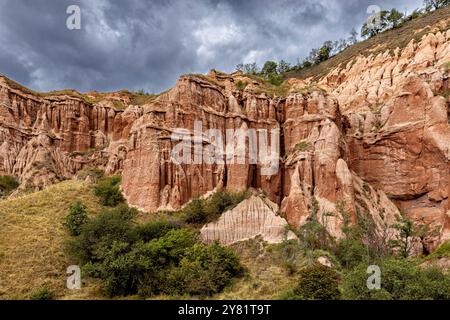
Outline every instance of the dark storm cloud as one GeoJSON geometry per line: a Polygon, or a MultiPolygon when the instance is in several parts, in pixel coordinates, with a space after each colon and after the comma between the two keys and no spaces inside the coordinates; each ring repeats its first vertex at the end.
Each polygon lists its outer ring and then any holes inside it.
{"type": "Polygon", "coordinates": [[[166,1],[160,0],[147,1],[141,0],[0,0],[0,72],[26,85],[38,90],[73,88],[84,91],[94,89],[103,91],[127,88],[134,90],[142,88],[148,91],[158,92],[172,86],[181,73],[203,73],[213,68],[231,72],[238,62],[256,62],[261,65],[267,59],[283,59],[293,62],[305,57],[312,48],[326,41],[348,36],[353,27],[359,29],[362,23],[368,17],[367,10],[368,5],[377,5],[384,9],[396,8],[409,11],[421,5],[422,0],[367,1],[363,0],[305,0],[301,1],[285,0],[227,0],[166,1]],[[67,7],[73,4],[81,6],[82,29],[70,31],[66,27],[67,7]]]}

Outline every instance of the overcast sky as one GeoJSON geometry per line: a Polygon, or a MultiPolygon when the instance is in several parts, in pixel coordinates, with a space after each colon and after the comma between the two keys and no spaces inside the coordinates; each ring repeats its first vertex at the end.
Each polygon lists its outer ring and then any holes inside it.
{"type": "Polygon", "coordinates": [[[111,91],[126,88],[133,90],[143,89],[149,92],[159,92],[172,86],[182,73],[205,73],[213,68],[231,73],[239,62],[256,62],[260,65],[270,59],[277,60],[284,59],[294,63],[308,55],[309,51],[326,41],[348,36],[354,26],[359,32],[361,24],[368,18],[367,9],[369,5],[377,5],[384,9],[397,8],[402,11],[410,11],[422,5],[422,0],[296,0],[84,0],[0,0],[0,72],[33,89],[43,91],[70,88],[86,91],[92,90],[111,91]],[[66,21],[69,15],[65,13],[68,6],[75,4],[81,8],[81,30],[67,30],[66,21]]]}

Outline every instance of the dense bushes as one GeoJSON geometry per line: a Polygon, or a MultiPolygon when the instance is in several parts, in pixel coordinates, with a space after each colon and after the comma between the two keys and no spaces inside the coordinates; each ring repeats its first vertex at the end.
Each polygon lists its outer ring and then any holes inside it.
{"type": "Polygon", "coordinates": [[[231,209],[250,196],[248,192],[232,193],[225,191],[218,191],[210,197],[206,199],[195,198],[182,209],[179,213],[185,222],[191,224],[204,224],[215,220],[220,217],[221,214],[231,209]]]}
{"type": "MultiPolygon", "coordinates": [[[[296,264],[289,264],[290,269],[298,268],[300,276],[298,285],[280,297],[284,299],[337,299],[341,297],[345,299],[371,299],[375,300],[386,299],[398,300],[431,299],[450,299],[450,275],[446,275],[438,268],[419,266],[425,259],[411,260],[406,258],[410,255],[412,247],[422,238],[426,238],[435,232],[427,225],[416,225],[405,217],[400,217],[397,224],[377,227],[369,215],[358,213],[358,224],[352,223],[342,204],[338,204],[339,215],[343,221],[341,230],[343,236],[339,239],[332,238],[327,231],[327,214],[319,214],[317,201],[313,198],[309,206],[311,215],[305,225],[295,231],[299,238],[298,242],[285,242],[285,246],[289,245],[290,252],[302,252],[309,268],[303,269],[296,264]],[[367,272],[370,265],[375,265],[381,268],[381,290],[369,290],[367,283],[370,276],[367,272]],[[326,256],[331,262],[333,268],[316,266],[318,256],[326,256]],[[335,270],[339,271],[344,277],[339,277],[335,270]],[[393,229],[398,231],[392,236],[393,229]]],[[[445,257],[448,253],[448,245],[444,244],[432,257],[445,257]]],[[[295,274],[297,270],[289,270],[291,274],[295,274]]]]}
{"type": "Polygon", "coordinates": [[[319,264],[315,264],[312,266],[301,270],[298,284],[293,290],[284,294],[280,299],[289,300],[339,300],[341,295],[339,288],[340,275],[333,269],[319,264]]]}
{"type": "Polygon", "coordinates": [[[133,243],[137,238],[137,234],[133,226],[132,219],[137,214],[135,210],[123,205],[113,209],[106,210],[101,213],[94,219],[92,219],[81,227],[79,236],[69,243],[70,250],[82,263],[95,262],[102,260],[115,241],[118,242],[133,243]]]}
{"type": "Polygon", "coordinates": [[[86,208],[82,203],[78,201],[71,206],[69,210],[69,213],[64,223],[65,227],[67,228],[71,235],[76,236],[80,234],[81,230],[81,226],[85,224],[88,220],[88,217],[86,212],[86,208]]]}
{"type": "Polygon", "coordinates": [[[209,246],[202,244],[197,244],[187,249],[178,267],[172,269],[168,278],[168,288],[167,293],[174,295],[188,294],[205,296],[220,292],[229,284],[231,279],[241,275],[243,270],[236,255],[229,250],[222,247],[216,243],[209,246]]]}
{"type": "Polygon", "coordinates": [[[112,209],[106,210],[81,226],[80,234],[69,242],[68,247],[70,253],[79,260],[83,267],[83,272],[89,276],[101,279],[105,293],[110,296],[139,294],[143,296],[149,296],[157,294],[182,295],[186,294],[195,295],[209,295],[219,292],[231,282],[233,278],[240,275],[242,271],[238,258],[231,251],[216,244],[209,246],[199,243],[195,232],[170,221],[153,221],[143,225],[136,225],[133,220],[137,211],[122,205],[112,209]]]}
{"type": "Polygon", "coordinates": [[[179,229],[181,224],[170,221],[162,220],[155,220],[157,221],[152,221],[145,224],[137,226],[136,230],[139,238],[146,242],[165,236],[169,231],[179,229]]]}
{"type": "Polygon", "coordinates": [[[97,196],[101,198],[101,205],[113,207],[125,201],[121,193],[120,188],[121,176],[110,176],[112,177],[107,177],[100,179],[94,189],[97,196]]]}
{"type": "Polygon", "coordinates": [[[318,264],[313,266],[305,269],[300,272],[300,278],[298,286],[294,291],[294,293],[303,298],[309,300],[337,300],[341,296],[338,288],[339,282],[339,274],[334,269],[318,264]]]}
{"type": "Polygon", "coordinates": [[[367,269],[368,265],[365,263],[358,266],[347,274],[343,284],[344,294],[343,298],[357,300],[429,300],[450,299],[450,277],[437,268],[431,267],[420,267],[413,261],[405,259],[398,259],[391,257],[382,260],[376,263],[381,269],[381,290],[369,290],[366,283],[368,278],[367,269]]]}

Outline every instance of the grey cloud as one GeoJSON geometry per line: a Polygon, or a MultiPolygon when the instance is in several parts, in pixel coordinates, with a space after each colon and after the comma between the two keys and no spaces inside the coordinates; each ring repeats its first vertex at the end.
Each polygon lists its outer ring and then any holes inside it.
{"type": "Polygon", "coordinates": [[[379,0],[305,0],[301,1],[285,0],[274,1],[266,0],[196,0],[190,1],[178,0],[162,1],[128,0],[1,0],[0,5],[0,39],[2,46],[0,53],[0,72],[36,90],[45,90],[73,88],[83,91],[94,90],[109,91],[127,88],[134,90],[142,88],[148,91],[157,92],[172,86],[181,73],[203,73],[213,68],[231,72],[237,63],[255,61],[260,64],[269,59],[283,59],[293,62],[306,56],[311,48],[318,46],[326,40],[333,40],[347,36],[353,27],[359,28],[367,17],[366,8],[372,4],[385,8],[412,9],[420,6],[423,0],[379,0]],[[82,30],[70,31],[65,26],[67,17],[66,8],[73,4],[80,5],[82,12],[82,30]]]}

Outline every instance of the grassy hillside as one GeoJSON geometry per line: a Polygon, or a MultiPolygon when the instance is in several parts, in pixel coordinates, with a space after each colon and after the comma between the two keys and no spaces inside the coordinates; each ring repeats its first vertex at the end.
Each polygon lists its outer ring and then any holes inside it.
{"type": "Polygon", "coordinates": [[[223,293],[213,298],[217,299],[234,300],[232,299],[254,300],[270,300],[279,298],[281,294],[296,285],[298,281],[298,275],[296,271],[307,265],[307,260],[302,253],[289,250],[289,247],[283,244],[277,245],[270,245],[264,244],[261,240],[255,239],[233,245],[232,248],[239,256],[243,265],[246,267],[248,272],[246,277],[239,279],[223,293]]]}
{"type": "MultiPolygon", "coordinates": [[[[45,288],[54,294],[55,299],[103,299],[99,282],[89,279],[83,279],[83,285],[81,290],[66,290],[66,268],[73,263],[64,251],[64,245],[69,236],[62,224],[70,206],[76,201],[81,201],[87,208],[89,215],[93,215],[101,211],[102,207],[99,203],[99,198],[94,195],[93,185],[78,181],[66,181],[42,191],[26,195],[19,198],[4,200],[0,201],[0,299],[28,299],[36,292],[45,288]]],[[[272,299],[277,297],[281,292],[290,287],[296,278],[288,273],[283,256],[279,249],[273,249],[256,240],[237,244],[233,248],[240,256],[243,264],[248,271],[246,276],[238,280],[222,294],[212,297],[214,299],[272,299]]],[[[148,220],[146,218],[139,216],[138,221],[148,220]]],[[[153,298],[165,299],[170,297],[158,296],[153,298]]]]}
{"type": "Polygon", "coordinates": [[[450,16],[450,6],[448,6],[405,23],[403,26],[381,33],[367,40],[358,43],[346,49],[342,52],[326,61],[315,66],[298,71],[289,72],[286,76],[288,78],[297,78],[304,79],[312,77],[313,79],[317,80],[324,76],[332,70],[340,65],[344,66],[354,58],[359,55],[367,56],[371,54],[376,54],[390,50],[394,50],[397,48],[404,48],[413,39],[417,41],[421,39],[424,35],[430,32],[444,31],[450,28],[449,22],[450,16]]]}
{"type": "Polygon", "coordinates": [[[56,293],[57,298],[75,294],[81,295],[85,292],[70,292],[65,289],[66,283],[66,268],[71,264],[63,249],[65,240],[68,236],[62,224],[63,219],[68,214],[68,209],[74,201],[79,200],[84,203],[91,214],[99,211],[101,207],[98,202],[98,198],[94,196],[91,185],[77,181],[66,181],[42,191],[14,199],[0,201],[0,299],[6,299],[29,298],[34,291],[44,288],[56,293]]]}

